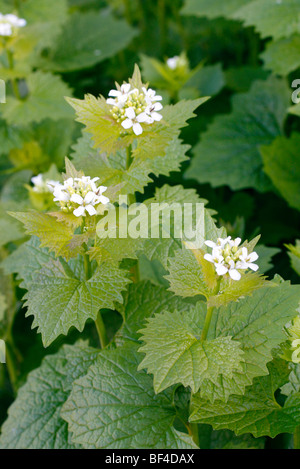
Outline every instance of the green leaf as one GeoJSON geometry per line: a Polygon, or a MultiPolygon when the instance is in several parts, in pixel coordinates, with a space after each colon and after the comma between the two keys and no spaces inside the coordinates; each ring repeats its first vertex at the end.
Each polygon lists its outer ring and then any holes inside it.
{"type": "Polygon", "coordinates": [[[87,68],[92,66],[116,54],[128,45],[137,32],[123,20],[118,20],[108,11],[103,10],[99,12],[92,11],[84,13],[76,12],[70,16],[61,33],[56,40],[52,49],[48,52],[48,56],[41,63],[47,70],[64,72],[87,68]]]}
{"type": "Polygon", "coordinates": [[[268,371],[266,365],[272,358],[272,349],[285,340],[284,325],[295,316],[299,301],[300,286],[291,286],[288,281],[280,284],[273,283],[254,292],[251,297],[242,298],[237,302],[213,310],[207,339],[201,340],[206,312],[206,304],[201,302],[187,312],[173,312],[169,310],[148,320],[148,325],[142,330],[144,346],[139,350],[147,354],[140,366],[148,368],[148,372],[154,374],[154,388],[158,392],[175,383],[181,383],[192,388],[193,392],[199,391],[202,397],[211,401],[219,400],[227,401],[230,395],[235,394],[240,395],[244,394],[246,386],[250,385],[255,377],[266,375],[268,371]]]}
{"type": "Polygon", "coordinates": [[[92,148],[92,144],[89,134],[84,134],[73,147],[74,151],[71,156],[75,166],[82,169],[84,173],[94,177],[101,175],[101,183],[108,186],[122,184],[120,191],[121,194],[131,194],[137,191],[143,193],[146,186],[153,181],[150,174],[169,176],[171,171],[179,171],[182,162],[188,160],[186,153],[190,147],[182,144],[180,139],[176,138],[168,145],[164,156],[158,156],[154,159],[143,160],[134,160],[131,164],[129,168],[126,168],[126,150],[117,151],[115,155],[107,157],[104,153],[92,148]]]}
{"type": "Polygon", "coordinates": [[[173,391],[163,393],[157,397],[154,393],[151,378],[143,372],[138,372],[137,368],[139,361],[138,355],[134,347],[125,346],[114,350],[107,350],[100,353],[95,364],[90,367],[86,376],[78,380],[74,383],[72,392],[62,411],[62,417],[68,422],[73,442],[81,444],[86,449],[102,449],[106,448],[121,449],[195,449],[196,447],[189,436],[174,429],[173,424],[176,414],[176,409],[173,402],[173,391]],[[93,413],[89,412],[92,407],[93,413]]]}
{"type": "Polygon", "coordinates": [[[184,7],[181,12],[182,14],[186,15],[205,16],[211,19],[222,16],[229,17],[237,10],[242,6],[252,1],[253,0],[212,0],[208,2],[207,0],[186,0],[184,7]]]}
{"type": "Polygon", "coordinates": [[[190,419],[191,422],[205,423],[211,425],[217,430],[226,428],[235,432],[236,435],[247,433],[251,433],[254,437],[267,436],[273,438],[280,433],[293,433],[295,429],[300,423],[300,393],[295,393],[287,398],[283,406],[280,406],[275,399],[274,394],[277,389],[287,381],[287,377],[289,373],[286,362],[276,362],[269,365],[269,375],[261,378],[256,378],[252,386],[248,388],[245,396],[232,396],[226,404],[220,402],[216,402],[212,404],[201,398],[199,394],[195,395],[192,402],[192,413],[190,419]]]}
{"type": "MultiPolygon", "coordinates": [[[[231,337],[221,337],[207,341],[199,341],[199,320],[195,314],[172,312],[168,311],[149,319],[146,328],[141,331],[142,335],[141,339],[146,343],[138,350],[146,355],[138,369],[146,368],[148,372],[154,374],[154,388],[156,392],[160,392],[172,385],[180,383],[191,388],[193,393],[197,392],[201,386],[203,396],[211,396],[211,388],[215,386],[218,381],[232,379],[233,375],[242,371],[243,352],[239,342],[231,340],[231,337]]],[[[205,313],[205,304],[199,303],[201,318],[205,313]]],[[[223,398],[228,399],[226,389],[223,398]]]]}
{"type": "Polygon", "coordinates": [[[46,357],[39,368],[30,373],[26,383],[19,391],[16,399],[8,412],[8,418],[2,428],[2,433],[0,439],[0,448],[5,449],[74,449],[79,447],[71,443],[66,422],[61,418],[60,413],[62,407],[71,392],[73,381],[86,374],[89,367],[97,357],[98,352],[82,343],[71,345],[65,345],[58,353],[46,357]]]}
{"type": "Polygon", "coordinates": [[[259,256],[258,260],[255,262],[259,265],[259,270],[261,273],[265,273],[269,271],[274,265],[272,261],[273,256],[279,253],[280,249],[263,245],[259,245],[255,247],[255,250],[259,256]]]}
{"type": "Polygon", "coordinates": [[[290,258],[292,267],[295,271],[300,277],[300,240],[296,240],[296,245],[294,246],[290,244],[291,245],[286,245],[289,251],[288,254],[290,258]]]}
{"type": "Polygon", "coordinates": [[[128,290],[124,295],[124,301],[123,305],[118,306],[118,310],[122,315],[124,319],[124,323],[122,327],[117,333],[115,337],[118,345],[124,343],[124,341],[131,340],[135,342],[139,341],[140,334],[137,333],[145,323],[146,319],[171,308],[173,310],[184,311],[190,308],[189,304],[180,298],[176,297],[171,293],[166,291],[164,287],[154,285],[149,282],[140,282],[129,286],[128,290]]]}
{"type": "Polygon", "coordinates": [[[112,264],[103,263],[99,265],[91,277],[87,280],[84,273],[83,258],[78,258],[67,263],[52,259],[39,270],[34,271],[30,280],[29,289],[25,296],[28,309],[26,316],[34,315],[33,328],[38,326],[38,332],[42,333],[42,339],[45,347],[51,344],[60,334],[67,335],[70,328],[75,326],[81,333],[88,319],[96,320],[99,310],[103,308],[114,309],[114,302],[123,302],[121,294],[129,281],[126,276],[127,272],[112,264]]]}
{"type": "MultiPolygon", "coordinates": [[[[155,197],[144,201],[145,205],[149,207],[153,204],[160,204],[154,205],[157,211],[163,210],[163,204],[169,204],[165,213],[168,213],[172,204],[181,205],[181,213],[185,204],[192,204],[194,212],[193,217],[193,222],[195,221],[195,230],[199,239],[199,242],[203,242],[207,239],[217,239],[217,237],[224,235],[224,229],[217,229],[211,215],[216,213],[208,209],[204,209],[204,205],[208,202],[204,199],[200,198],[194,189],[186,189],[179,185],[173,186],[165,185],[160,188],[156,188],[155,197]],[[198,205],[198,210],[199,220],[195,220],[196,213],[195,209],[198,205]],[[199,224],[197,228],[196,223],[199,224]]],[[[158,260],[167,269],[168,259],[173,256],[176,251],[181,249],[181,240],[175,237],[172,223],[170,223],[170,230],[166,234],[166,227],[159,226],[161,233],[165,233],[165,237],[146,239],[141,252],[150,260],[158,260]]],[[[175,218],[174,223],[177,223],[175,218]]]]}
{"type": "Polygon", "coordinates": [[[72,112],[66,103],[63,97],[71,95],[71,91],[67,84],[63,82],[60,77],[48,73],[44,73],[40,71],[36,71],[29,75],[27,79],[27,84],[29,92],[28,96],[22,100],[16,98],[8,95],[6,104],[3,108],[3,116],[9,124],[20,125],[26,125],[35,122],[40,122],[44,119],[49,118],[56,120],[72,117],[72,112]]]}
{"type": "Polygon", "coordinates": [[[266,191],[273,187],[263,171],[263,164],[261,155],[259,151],[259,146],[270,144],[274,138],[283,133],[283,125],[290,99],[290,92],[285,81],[272,77],[265,81],[256,81],[248,93],[234,95],[231,114],[217,116],[206,132],[201,136],[201,140],[195,147],[193,151],[194,155],[191,165],[185,174],[187,178],[195,179],[200,183],[208,182],[214,187],[224,185],[228,185],[235,190],[249,187],[253,187],[260,191],[266,191]]]}
{"type": "Polygon", "coordinates": [[[232,15],[233,18],[243,20],[245,26],[254,26],[263,38],[271,36],[275,39],[290,36],[291,34],[299,32],[300,10],[300,0],[285,0],[280,2],[272,0],[255,0],[238,9],[234,15],[232,15]]]}
{"type": "Polygon", "coordinates": [[[292,207],[300,210],[300,195],[299,191],[300,165],[299,149],[300,139],[300,135],[297,133],[293,133],[290,138],[282,137],[277,137],[269,146],[263,146],[260,150],[263,158],[265,171],[271,179],[274,185],[289,204],[292,207]]]}
{"type": "Polygon", "coordinates": [[[49,250],[54,252],[56,256],[62,256],[68,259],[72,257],[76,257],[82,249],[81,243],[76,244],[74,241],[71,248],[71,241],[78,240],[84,241],[85,240],[78,235],[74,235],[72,227],[60,222],[53,216],[43,213],[35,211],[28,212],[9,212],[10,215],[23,223],[27,234],[37,236],[41,242],[41,247],[47,247],[49,250]]]}
{"type": "MultiPolygon", "coordinates": [[[[208,298],[213,287],[209,288],[206,281],[207,277],[203,268],[204,266],[211,270],[210,264],[202,257],[201,265],[197,260],[191,249],[184,248],[180,250],[176,250],[174,257],[169,259],[168,265],[169,275],[164,277],[169,281],[170,285],[169,289],[177,295],[184,297],[191,297],[199,295],[203,295],[208,298]]],[[[217,279],[213,271],[210,275],[213,279],[217,279]]]]}
{"type": "Polygon", "coordinates": [[[300,34],[296,34],[290,37],[281,39],[277,41],[273,41],[268,43],[265,51],[260,56],[264,62],[265,68],[283,76],[287,75],[291,72],[297,69],[300,65],[300,60],[298,51],[300,47],[300,34]]]}

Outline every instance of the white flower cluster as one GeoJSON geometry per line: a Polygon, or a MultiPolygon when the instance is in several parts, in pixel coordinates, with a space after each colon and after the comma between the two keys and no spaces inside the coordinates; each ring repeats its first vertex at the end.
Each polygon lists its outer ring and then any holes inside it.
{"type": "Polygon", "coordinates": [[[168,67],[172,70],[175,70],[179,68],[184,68],[188,67],[188,63],[186,57],[182,55],[178,56],[175,56],[167,59],[166,63],[168,67]]]}
{"type": "Polygon", "coordinates": [[[108,204],[110,199],[102,195],[108,187],[102,186],[97,187],[95,183],[100,178],[96,177],[92,179],[88,176],[84,176],[80,178],[69,178],[62,184],[58,183],[54,187],[53,193],[54,197],[54,201],[59,203],[62,211],[71,212],[77,217],[86,216],[86,212],[91,216],[95,215],[97,212],[95,208],[98,204],[108,204]]]}
{"type": "Polygon", "coordinates": [[[18,18],[16,15],[12,14],[2,15],[4,14],[0,13],[0,36],[12,36],[16,29],[26,26],[27,23],[25,19],[18,18]]]}
{"type": "Polygon", "coordinates": [[[110,98],[105,101],[112,106],[111,113],[114,118],[117,122],[121,123],[122,127],[127,130],[131,128],[136,135],[142,134],[143,130],[142,124],[151,124],[162,119],[162,115],[157,112],[163,108],[162,104],[157,101],[162,101],[162,97],[156,94],[154,90],[143,87],[141,92],[136,88],[131,89],[131,86],[128,82],[121,85],[120,90],[111,90],[109,93],[110,98]]]}
{"type": "Polygon", "coordinates": [[[234,280],[240,280],[241,276],[240,270],[245,270],[250,269],[254,271],[258,271],[258,265],[253,263],[258,259],[258,255],[256,252],[248,253],[248,249],[245,247],[239,247],[242,238],[237,238],[233,241],[230,236],[226,238],[218,238],[217,243],[209,240],[205,241],[205,244],[212,249],[212,254],[205,254],[204,258],[208,261],[214,264],[217,274],[220,276],[228,274],[234,280]]]}
{"type": "Polygon", "coordinates": [[[31,178],[31,181],[33,185],[32,191],[39,193],[46,193],[53,192],[55,185],[60,184],[58,183],[60,182],[49,179],[44,179],[44,178],[43,174],[39,174],[36,176],[31,178]]]}

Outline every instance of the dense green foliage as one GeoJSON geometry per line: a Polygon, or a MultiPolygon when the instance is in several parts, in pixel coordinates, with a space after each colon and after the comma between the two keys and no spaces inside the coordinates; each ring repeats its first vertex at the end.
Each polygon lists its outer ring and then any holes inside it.
{"type": "Polygon", "coordinates": [[[0,0],[0,14],[14,13],[27,23],[10,37],[0,36],[0,79],[5,81],[6,99],[0,106],[0,448],[53,449],[101,448],[130,449],[229,449],[300,448],[300,181],[300,95],[300,0],[0,0]],[[71,200],[55,202],[47,184],[38,190],[31,178],[41,175],[45,181],[66,182],[98,177],[110,204],[81,202],[84,215],[77,215],[71,200]],[[111,89],[128,82],[141,101],[152,88],[161,98],[160,116],[150,121],[137,121],[140,103],[129,127],[123,125],[125,117],[107,101],[111,89]],[[175,219],[166,227],[158,215],[158,237],[148,236],[148,212],[159,204],[175,204],[180,211],[187,204],[197,204],[197,245],[190,244],[186,233],[179,239],[174,235],[175,219]],[[259,267],[259,271],[245,271],[217,273],[207,241],[217,243],[228,236],[243,239],[241,246],[259,267]],[[138,215],[138,226],[145,236],[135,238],[121,235],[134,223],[124,215],[128,205],[129,215],[138,215]],[[119,219],[108,228],[117,236],[104,236],[105,220],[117,213],[119,219]]]}

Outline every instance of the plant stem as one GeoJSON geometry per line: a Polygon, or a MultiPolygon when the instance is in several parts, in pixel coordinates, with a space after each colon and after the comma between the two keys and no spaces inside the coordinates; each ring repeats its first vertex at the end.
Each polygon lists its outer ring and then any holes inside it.
{"type": "Polygon", "coordinates": [[[100,311],[99,310],[97,318],[95,322],[102,350],[103,350],[108,343],[108,340],[105,327],[102,316],[100,311]]]}
{"type": "Polygon", "coordinates": [[[18,376],[16,362],[13,350],[13,348],[10,343],[10,342],[6,341],[6,364],[11,386],[15,395],[16,395],[17,389],[17,384],[18,376]]]}
{"type": "Polygon", "coordinates": [[[215,309],[212,307],[208,307],[207,309],[206,318],[205,316],[205,321],[203,329],[201,336],[201,341],[203,341],[206,339],[207,335],[211,320],[213,311],[215,309]]]}
{"type": "Polygon", "coordinates": [[[300,449],[300,425],[295,429],[293,437],[294,449],[300,449]]]}
{"type": "Polygon", "coordinates": [[[189,425],[190,433],[195,444],[199,447],[200,447],[199,433],[198,428],[198,424],[194,423],[190,423],[189,425]]]}
{"type": "Polygon", "coordinates": [[[128,170],[131,165],[132,161],[133,161],[132,154],[132,147],[130,144],[126,149],[126,170],[128,170]]]}

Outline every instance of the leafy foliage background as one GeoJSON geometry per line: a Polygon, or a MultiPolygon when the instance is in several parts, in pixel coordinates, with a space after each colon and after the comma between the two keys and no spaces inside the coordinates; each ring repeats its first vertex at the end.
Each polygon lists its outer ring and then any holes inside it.
{"type": "MultiPolygon", "coordinates": [[[[15,65],[8,68],[8,57],[0,53],[0,77],[7,82],[7,104],[0,104],[0,330],[17,351],[15,376],[8,377],[6,366],[0,364],[0,423],[6,422],[8,406],[15,400],[15,391],[26,383],[10,412],[23,431],[28,423],[22,416],[25,404],[33,407],[38,394],[45,405],[55,397],[58,410],[53,421],[41,421],[39,415],[34,416],[41,427],[31,427],[32,435],[11,437],[13,420],[4,423],[2,445],[56,447],[92,447],[100,436],[106,447],[113,447],[112,435],[117,429],[109,428],[109,432],[95,425],[95,437],[78,430],[78,413],[85,414],[84,401],[92,400],[92,382],[103,396],[109,387],[116,412],[122,412],[116,404],[118,388],[112,378],[102,389],[101,376],[112,370],[115,377],[121,367],[124,371],[119,384],[128,383],[127,377],[144,391],[129,415],[128,395],[120,396],[127,411],[128,439],[123,443],[131,446],[188,448],[193,444],[176,422],[181,420],[181,402],[185,402],[184,390],[176,395],[175,403],[173,385],[177,383],[175,371],[171,368],[164,384],[155,379],[160,363],[151,348],[142,368],[154,374],[154,392],[149,374],[136,374],[141,357],[134,346],[127,346],[141,339],[138,333],[150,321],[143,336],[146,351],[159,326],[166,338],[172,336],[173,318],[160,315],[162,302],[171,303],[182,324],[182,343],[193,333],[196,338],[204,316],[189,302],[181,272],[170,270],[169,279],[172,291],[185,299],[168,293],[165,295],[165,270],[169,253],[176,253],[174,245],[144,246],[146,257],[140,256],[140,277],[143,285],[135,293],[134,286],[127,287],[128,278],[118,269],[99,267],[88,282],[81,275],[82,267],[68,258],[69,276],[44,246],[49,246],[44,232],[41,244],[29,235],[41,235],[26,221],[27,235],[24,235],[21,216],[12,218],[6,212],[22,212],[33,207],[26,185],[38,173],[57,174],[64,170],[65,158],[69,154],[76,168],[96,177],[101,167],[104,185],[118,184],[125,176],[117,158],[110,165],[81,133],[83,125],[75,121],[75,112],[63,97],[67,97],[79,115],[78,102],[86,94],[107,96],[115,81],[121,83],[133,74],[134,65],[139,64],[144,80],[163,95],[168,117],[180,99],[196,100],[201,106],[187,104],[172,131],[166,161],[152,160],[147,167],[138,162],[126,174],[125,193],[137,192],[137,200],[205,200],[219,227],[223,224],[230,236],[251,239],[262,234],[257,250],[261,269],[271,279],[276,273],[293,284],[300,283],[300,106],[291,101],[293,79],[300,78],[300,0],[0,0],[0,12],[9,13],[16,8],[29,21],[15,45],[15,65]],[[100,307],[103,308],[103,317],[110,339],[117,331],[116,342],[119,347],[98,357],[95,351],[98,343],[92,320],[100,307]],[[69,310],[63,328],[58,328],[53,308],[51,335],[47,327],[43,328],[49,305],[61,290],[63,296],[69,292],[69,310]],[[192,72],[186,77],[172,78],[164,73],[166,59],[185,52],[192,72]],[[31,263],[33,269],[47,262],[47,269],[43,272],[48,284],[46,292],[40,275],[29,275],[14,267],[31,263]],[[59,369],[64,358],[78,363],[76,370],[66,368],[62,377],[52,370],[59,369]],[[105,298],[98,301],[99,284],[111,276],[105,298]],[[146,438],[143,425],[155,425],[157,439],[146,438]],[[83,305],[73,296],[74,287],[82,293],[90,285],[83,305]],[[150,399],[155,399],[159,418],[152,422],[150,399]],[[68,320],[75,307],[83,313],[75,324],[68,320]],[[56,380],[66,380],[61,395],[54,394],[56,380]],[[150,306],[137,314],[136,297],[150,306]],[[53,374],[52,384],[45,387],[43,376],[53,374]],[[76,437],[71,441],[67,433],[67,424],[76,437]],[[181,121],[196,116],[182,129],[181,121]],[[125,363],[123,358],[126,352],[131,359],[125,363]],[[42,336],[30,328],[38,326],[42,336]],[[173,191],[163,185],[178,187],[173,191]],[[22,301],[27,288],[26,304],[22,301]],[[118,311],[113,302],[120,302],[118,311]]],[[[289,376],[281,363],[267,364],[271,359],[271,349],[285,339],[279,336],[266,348],[263,345],[260,365],[266,376],[257,376],[251,367],[253,358],[246,337],[256,334],[256,325],[245,332],[238,330],[239,347],[234,347],[221,333],[222,325],[215,324],[218,347],[232,347],[235,364],[224,363],[223,378],[228,380],[226,409],[221,423],[213,414],[218,410],[207,396],[218,378],[201,374],[201,383],[193,381],[188,372],[181,383],[192,387],[196,394],[202,384],[201,396],[197,393],[193,401],[193,422],[199,422],[200,446],[210,448],[292,448],[292,432],[299,421],[299,374],[296,380],[297,397],[275,396],[284,401],[280,415],[273,394],[283,385],[282,375],[289,376]],[[238,383],[242,391],[250,383],[236,378],[243,366],[253,371],[254,386],[258,394],[266,392],[261,408],[257,409],[249,395],[249,412],[245,418],[237,422],[232,408],[243,410],[246,405],[241,396],[232,397],[230,391],[238,383]],[[258,411],[263,416],[257,426],[253,417],[258,411]]],[[[283,326],[290,317],[274,305],[274,323],[264,332],[267,337],[276,322],[283,326]]],[[[151,137],[135,150],[141,161],[151,154],[151,137]]],[[[42,232],[47,221],[48,233],[52,233],[52,219],[40,212],[42,232]]],[[[100,403],[96,410],[104,422],[112,418],[100,403]]],[[[228,322],[234,317],[234,305],[222,306],[228,322]]],[[[202,283],[195,285],[187,278],[188,288],[202,293],[202,283]]],[[[68,250],[58,252],[56,245],[50,247],[52,252],[68,257],[68,250]]],[[[69,242],[67,230],[57,235],[69,242]]],[[[115,248],[99,246],[107,250],[110,259],[115,248]]],[[[223,392],[214,387],[215,399],[223,392]]],[[[297,306],[297,291],[295,286],[294,301],[297,306]]],[[[172,351],[172,341],[165,344],[172,351]]]]}

